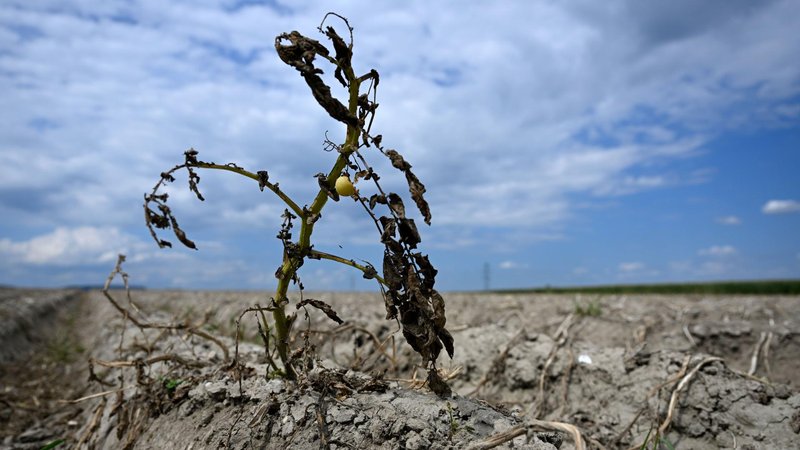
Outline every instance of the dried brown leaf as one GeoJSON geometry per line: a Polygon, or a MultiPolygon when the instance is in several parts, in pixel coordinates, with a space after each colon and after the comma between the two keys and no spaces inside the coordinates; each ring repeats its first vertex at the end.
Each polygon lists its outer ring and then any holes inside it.
{"type": "Polygon", "coordinates": [[[421,241],[419,233],[413,219],[407,218],[400,218],[398,224],[398,230],[400,235],[400,239],[402,243],[406,244],[409,248],[414,249],[421,241]]]}
{"type": "Polygon", "coordinates": [[[449,386],[439,375],[435,368],[431,368],[428,372],[427,382],[430,389],[440,397],[444,398],[452,396],[452,392],[449,386]]]}
{"type": "Polygon", "coordinates": [[[324,313],[332,320],[339,324],[345,323],[341,318],[340,318],[332,307],[323,301],[314,299],[305,299],[297,303],[296,308],[299,309],[304,306],[308,305],[318,309],[324,313]]]}
{"type": "Polygon", "coordinates": [[[359,127],[359,121],[340,101],[332,96],[330,87],[319,76],[323,71],[314,66],[314,60],[317,54],[329,57],[329,51],[317,41],[306,37],[294,30],[290,33],[284,33],[276,37],[275,42],[276,51],[282,61],[298,70],[311,90],[315,99],[331,117],[350,126],[359,127]],[[286,40],[290,44],[284,44],[286,40]]]}

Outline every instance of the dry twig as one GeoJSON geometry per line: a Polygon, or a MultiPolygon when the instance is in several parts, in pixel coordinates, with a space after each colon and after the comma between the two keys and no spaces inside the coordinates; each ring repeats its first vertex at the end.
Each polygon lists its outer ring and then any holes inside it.
{"type": "Polygon", "coordinates": [[[483,440],[471,444],[466,448],[469,450],[484,450],[494,448],[512,440],[527,433],[528,429],[539,429],[551,431],[561,431],[569,433],[572,437],[576,450],[585,450],[586,447],[579,428],[571,424],[560,422],[532,419],[522,425],[519,425],[502,432],[493,435],[483,440]]]}
{"type": "Polygon", "coordinates": [[[85,443],[90,439],[92,435],[97,429],[100,424],[100,420],[103,414],[106,404],[106,400],[104,396],[96,407],[91,419],[84,432],[81,436],[78,442],[76,443],[75,448],[82,448],[85,443]]]}
{"type": "Polygon", "coordinates": [[[769,351],[771,343],[773,336],[773,332],[768,332],[767,338],[764,344],[763,349],[763,360],[767,375],[767,379],[771,379],[772,377],[771,367],[769,361],[769,351]]]}
{"type": "Polygon", "coordinates": [[[125,255],[120,254],[114,269],[109,275],[104,285],[103,294],[116,309],[128,320],[141,329],[183,330],[189,333],[211,341],[219,347],[222,351],[226,363],[229,359],[229,352],[226,346],[218,339],[199,329],[198,326],[191,326],[186,323],[181,324],[159,323],[151,323],[140,320],[130,313],[130,311],[118,303],[109,292],[110,286],[117,273],[122,277],[127,298],[130,304],[132,303],[128,279],[128,274],[121,270],[121,265],[126,259],[125,255]]]}
{"type": "Polygon", "coordinates": [[[69,400],[60,400],[57,402],[64,404],[76,404],[88,400],[92,399],[106,396],[106,395],[118,393],[124,391],[124,390],[136,386],[128,386],[122,388],[105,391],[85,396],[77,399],[69,400]]]}
{"type": "Polygon", "coordinates": [[[485,450],[494,448],[519,436],[526,434],[528,428],[524,425],[519,425],[503,432],[498,433],[478,442],[474,442],[467,446],[465,450],[485,450]]]}
{"type": "Polygon", "coordinates": [[[536,419],[531,419],[529,423],[534,427],[538,427],[547,430],[563,431],[569,433],[572,437],[576,450],[585,450],[586,447],[579,429],[577,426],[570,424],[561,422],[549,421],[544,421],[536,419]]]}
{"type": "MultiPolygon", "coordinates": [[[[555,358],[560,348],[567,343],[570,337],[569,332],[575,313],[570,313],[562,322],[557,329],[553,336],[555,343],[550,352],[539,377],[537,399],[531,406],[528,411],[528,415],[534,417],[538,417],[542,414],[541,407],[545,404],[544,397],[545,381],[547,373],[555,358]]],[[[571,373],[572,363],[571,360],[569,369],[571,373]]],[[[566,392],[563,394],[566,396],[566,392]]]]}
{"type": "Polygon", "coordinates": [[[682,378],[673,392],[670,399],[667,416],[659,428],[658,433],[662,435],[669,426],[672,420],[677,401],[677,398],[679,394],[688,384],[697,372],[705,365],[711,362],[717,361],[721,361],[724,359],[717,357],[709,357],[699,362],[699,363],[687,374],[682,378]]]}
{"type": "Polygon", "coordinates": [[[692,347],[696,347],[696,341],[690,331],[687,324],[683,324],[682,329],[684,335],[690,343],[692,347]]]}
{"type": "Polygon", "coordinates": [[[756,345],[754,349],[753,353],[751,357],[750,367],[747,374],[753,376],[757,370],[759,355],[764,344],[767,338],[767,332],[761,332],[759,340],[756,345]]]}

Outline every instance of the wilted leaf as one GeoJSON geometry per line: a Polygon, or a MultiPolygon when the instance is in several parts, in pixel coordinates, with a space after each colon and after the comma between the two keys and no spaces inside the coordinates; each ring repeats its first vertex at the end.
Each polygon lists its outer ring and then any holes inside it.
{"type": "Polygon", "coordinates": [[[369,202],[369,206],[371,210],[375,208],[376,204],[387,204],[387,200],[385,196],[381,194],[374,194],[370,197],[369,202]]]}
{"type": "Polygon", "coordinates": [[[383,232],[381,238],[381,242],[386,243],[391,240],[395,236],[396,230],[396,222],[394,219],[384,216],[379,219],[383,232]]]}
{"type": "Polygon", "coordinates": [[[204,201],[204,198],[198,189],[198,185],[200,181],[200,177],[197,173],[193,171],[191,167],[187,166],[187,170],[189,175],[189,185],[190,191],[194,192],[196,196],[199,200],[204,201]]]}
{"type": "Polygon", "coordinates": [[[388,196],[388,205],[396,215],[400,218],[405,218],[405,208],[401,197],[395,193],[390,193],[388,196]]]}
{"type": "Polygon", "coordinates": [[[385,308],[387,312],[386,320],[392,320],[396,318],[398,311],[396,305],[402,301],[399,298],[400,294],[395,290],[389,290],[383,293],[385,308]]]}
{"type": "Polygon", "coordinates": [[[402,259],[392,252],[387,248],[384,253],[383,266],[383,277],[388,286],[392,290],[398,290],[402,288],[403,283],[402,279],[403,267],[402,259]]]}
{"type": "Polygon", "coordinates": [[[429,206],[427,202],[424,198],[424,194],[426,191],[425,187],[411,170],[412,165],[405,161],[402,156],[396,150],[388,150],[385,152],[394,167],[404,172],[409,188],[411,196],[427,224],[430,225],[431,221],[431,215],[429,206]]]}
{"type": "Polygon", "coordinates": [[[409,246],[409,248],[414,249],[421,241],[421,239],[413,219],[407,218],[399,218],[398,229],[401,242],[409,246]]]}
{"type": "Polygon", "coordinates": [[[345,323],[337,314],[332,308],[332,307],[323,301],[319,300],[311,299],[305,299],[297,303],[296,308],[298,309],[303,306],[308,305],[316,308],[320,310],[324,313],[332,320],[340,324],[345,323]]]}
{"type": "Polygon", "coordinates": [[[377,270],[371,265],[367,265],[364,271],[363,276],[364,279],[374,279],[377,275],[377,270]]]}
{"type": "Polygon", "coordinates": [[[435,277],[438,272],[431,264],[428,257],[419,253],[414,253],[413,256],[416,263],[419,268],[419,272],[423,279],[422,282],[423,288],[426,293],[431,291],[435,283],[435,277]]]}
{"type": "Polygon", "coordinates": [[[443,343],[446,350],[450,358],[452,359],[454,354],[454,339],[447,329],[441,328],[443,329],[438,330],[438,336],[442,343],[443,343]]]}
{"type": "Polygon", "coordinates": [[[334,188],[331,187],[328,182],[327,177],[324,173],[318,173],[314,176],[318,179],[318,184],[321,189],[326,192],[329,197],[330,198],[335,201],[339,201],[339,195],[334,188]]]}
{"type": "Polygon", "coordinates": [[[347,87],[348,84],[342,75],[342,71],[349,69],[351,65],[352,51],[345,43],[343,39],[335,32],[334,28],[329,26],[327,28],[325,33],[327,37],[331,39],[336,55],[337,66],[335,70],[335,78],[341,83],[343,87],[347,87]]]}
{"type": "Polygon", "coordinates": [[[263,192],[264,188],[267,186],[268,182],[269,176],[267,171],[262,170],[257,172],[258,177],[259,189],[263,192]]]}
{"type": "Polygon", "coordinates": [[[191,148],[184,153],[185,157],[185,160],[187,164],[198,164],[197,155],[200,153],[192,148],[191,148]]]}
{"type": "Polygon", "coordinates": [[[317,53],[327,57],[330,52],[316,40],[307,38],[295,30],[290,33],[283,33],[275,38],[275,47],[281,60],[298,70],[310,88],[314,97],[332,118],[354,127],[359,127],[359,121],[340,101],[332,96],[330,89],[319,76],[323,72],[314,66],[314,60],[317,53]],[[283,44],[287,40],[291,44],[283,44]]]}
{"type": "Polygon", "coordinates": [[[440,329],[443,329],[446,323],[445,308],[445,303],[443,297],[435,290],[433,290],[430,298],[433,311],[433,318],[434,326],[440,329]]]}
{"type": "Polygon", "coordinates": [[[440,397],[444,398],[452,395],[451,389],[447,383],[443,380],[441,378],[435,368],[431,368],[428,372],[427,382],[430,389],[440,397]]]}
{"type": "Polygon", "coordinates": [[[387,157],[389,157],[390,161],[395,168],[404,172],[407,170],[411,169],[412,166],[404,160],[404,158],[395,150],[387,150],[386,153],[387,157]]]}
{"type": "Polygon", "coordinates": [[[146,207],[146,213],[147,223],[151,224],[155,227],[159,229],[167,229],[170,225],[169,220],[165,216],[157,214],[157,213],[146,207]]]}
{"type": "Polygon", "coordinates": [[[427,202],[424,198],[424,194],[426,191],[425,187],[413,173],[410,170],[405,172],[411,196],[417,206],[425,221],[429,226],[431,223],[431,214],[429,206],[427,202]]]}
{"type": "Polygon", "coordinates": [[[187,247],[196,250],[197,248],[194,242],[188,239],[183,231],[179,226],[174,216],[170,215],[170,219],[173,231],[180,242],[187,247]]]}

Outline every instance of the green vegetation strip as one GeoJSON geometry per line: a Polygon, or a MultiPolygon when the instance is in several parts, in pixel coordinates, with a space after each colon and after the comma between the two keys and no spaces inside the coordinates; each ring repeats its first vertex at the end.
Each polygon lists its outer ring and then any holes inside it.
{"type": "Polygon", "coordinates": [[[569,287],[549,287],[522,289],[496,290],[492,292],[503,293],[575,293],[598,294],[684,294],[749,295],[800,295],[800,280],[770,280],[766,281],[737,281],[694,283],[637,284],[633,285],[616,285],[569,287]]]}

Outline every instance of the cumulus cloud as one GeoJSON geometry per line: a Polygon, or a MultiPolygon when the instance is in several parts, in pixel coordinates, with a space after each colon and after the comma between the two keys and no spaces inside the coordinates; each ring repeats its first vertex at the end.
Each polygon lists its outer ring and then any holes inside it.
{"type": "Polygon", "coordinates": [[[739,217],[732,215],[728,216],[726,216],[720,217],[716,219],[716,222],[723,225],[731,225],[729,226],[737,225],[741,224],[741,220],[739,217]]]}
{"type": "Polygon", "coordinates": [[[619,264],[618,268],[620,272],[625,273],[629,273],[641,271],[645,268],[645,264],[640,262],[624,262],[619,264]]]}
{"type": "Polygon", "coordinates": [[[506,270],[518,269],[527,267],[525,266],[527,265],[512,261],[508,260],[507,261],[503,261],[497,266],[501,269],[506,270]]]}
{"type": "Polygon", "coordinates": [[[800,202],[793,200],[769,200],[762,208],[762,212],[765,214],[781,214],[799,212],[800,210],[800,202]]]}
{"type": "Polygon", "coordinates": [[[114,228],[99,228],[88,226],[72,228],[59,227],[52,232],[21,241],[13,241],[9,239],[0,239],[0,252],[6,260],[25,264],[66,266],[88,264],[105,264],[115,261],[119,253],[128,253],[134,249],[143,249],[144,243],[134,237],[114,228]]]}
{"type": "MultiPolygon", "coordinates": [[[[519,225],[544,225],[568,218],[573,208],[568,196],[575,193],[624,194],[671,185],[661,174],[630,174],[640,165],[691,153],[704,143],[709,116],[735,104],[745,86],[763,84],[763,101],[778,101],[791,92],[791,80],[782,77],[791,46],[765,54],[760,43],[784,39],[778,22],[792,20],[784,2],[733,8],[688,21],[681,8],[601,7],[528,3],[483,5],[481,14],[423,1],[343,11],[356,27],[358,64],[382,71],[381,109],[376,122],[387,142],[403,150],[422,173],[449,173],[447,181],[431,180],[430,198],[440,212],[440,222],[481,225],[501,213],[519,225]],[[730,43],[731,27],[748,36],[730,43]],[[670,123],[696,131],[678,132],[670,123]],[[511,202],[529,205],[525,208],[509,208],[511,202]],[[504,26],[486,27],[486,19],[504,26]],[[723,80],[727,90],[715,89],[723,80]],[[531,31],[530,20],[540,24],[531,31]]],[[[30,162],[12,158],[19,154],[36,154],[46,173],[41,200],[77,224],[60,197],[98,196],[98,207],[109,209],[115,200],[134,197],[148,178],[175,162],[184,148],[194,145],[212,160],[224,159],[275,170],[283,186],[310,195],[314,183],[299,183],[326,165],[320,147],[323,131],[335,127],[309,96],[306,87],[274,56],[272,37],[283,30],[302,29],[312,33],[319,18],[315,4],[292,8],[256,4],[232,8],[211,3],[111,2],[102,8],[70,1],[52,9],[25,2],[5,7],[5,45],[11,51],[2,60],[15,78],[3,77],[0,88],[9,104],[4,116],[4,187],[30,162]],[[131,188],[100,195],[101,188],[123,178],[131,188]],[[46,189],[57,183],[67,191],[60,195],[46,189]],[[79,184],[80,174],[99,174],[79,184]],[[17,89],[14,80],[21,77],[29,81],[17,89]]],[[[224,206],[232,216],[245,205],[235,200],[242,189],[215,182],[233,201],[224,206]]]]}
{"type": "MultiPolygon", "coordinates": [[[[580,213],[577,203],[708,180],[708,176],[660,170],[665,163],[694,156],[723,129],[744,126],[778,126],[796,123],[800,115],[796,102],[798,69],[794,62],[800,43],[785,36],[800,25],[794,1],[658,5],[620,0],[616,2],[487,2],[464,9],[451,2],[380,2],[366,8],[315,1],[285,7],[276,2],[111,1],[105,2],[8,0],[0,6],[0,93],[5,107],[0,110],[0,214],[19,226],[71,230],[86,226],[87,218],[128,234],[141,227],[140,198],[162,171],[181,161],[181,152],[192,145],[209,161],[234,162],[251,170],[266,169],[289,195],[310,200],[316,192],[314,173],[329,170],[332,155],[321,151],[325,130],[336,141],[343,131],[315,103],[301,79],[274,55],[274,35],[294,29],[314,35],[323,11],[339,9],[355,28],[355,64],[362,73],[374,67],[382,74],[375,127],[386,143],[401,150],[426,184],[436,223],[459,231],[459,243],[477,243],[487,227],[502,227],[495,245],[517,245],[509,236],[547,234],[580,213]]],[[[207,203],[199,206],[179,181],[169,193],[177,215],[189,232],[260,226],[283,207],[251,182],[225,174],[200,174],[207,203]]],[[[366,154],[391,189],[402,190],[402,182],[385,175],[392,167],[377,153],[366,154]]],[[[4,239],[4,248],[21,248],[22,243],[4,239]]],[[[343,222],[363,213],[352,209],[343,222]]]]}
{"type": "Polygon", "coordinates": [[[727,257],[736,254],[737,250],[733,246],[729,245],[715,245],[710,247],[698,250],[698,255],[702,256],[721,257],[727,257]]]}

